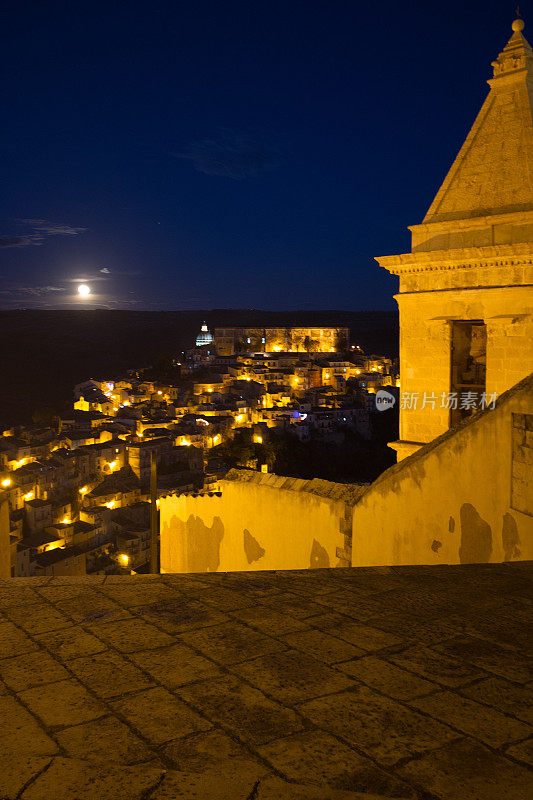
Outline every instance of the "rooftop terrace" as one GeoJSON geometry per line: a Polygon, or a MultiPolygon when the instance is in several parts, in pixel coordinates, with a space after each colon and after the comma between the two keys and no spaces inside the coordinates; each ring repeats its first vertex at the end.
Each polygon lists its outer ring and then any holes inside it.
{"type": "Polygon", "coordinates": [[[0,752],[0,798],[30,800],[288,800],[352,800],[375,797],[456,800],[520,800],[531,796],[533,760],[532,678],[527,666],[533,564],[331,570],[119,577],[18,579],[0,582],[0,704],[3,727],[0,752]]]}

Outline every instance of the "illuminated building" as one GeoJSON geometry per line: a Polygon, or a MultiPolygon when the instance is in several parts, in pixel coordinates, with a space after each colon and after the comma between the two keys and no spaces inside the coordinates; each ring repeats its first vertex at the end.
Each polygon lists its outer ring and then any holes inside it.
{"type": "Polygon", "coordinates": [[[448,407],[439,401],[451,395],[459,399],[467,392],[475,393],[478,404],[483,396],[503,393],[533,371],[533,143],[533,51],[522,34],[523,20],[513,22],[513,35],[494,63],[489,93],[457,157],[421,224],[409,227],[412,233],[412,253],[377,258],[379,264],[400,278],[398,299],[401,332],[400,369],[402,394],[419,398],[419,402],[400,409],[400,440],[392,445],[401,460],[460,421],[468,409],[448,407]],[[439,398],[435,408],[421,403],[424,393],[439,398]]]}
{"type": "Polygon", "coordinates": [[[214,344],[219,356],[227,356],[242,352],[334,352],[341,342],[349,343],[349,329],[344,327],[315,327],[311,328],[297,327],[262,328],[235,328],[215,328],[214,344]]]}

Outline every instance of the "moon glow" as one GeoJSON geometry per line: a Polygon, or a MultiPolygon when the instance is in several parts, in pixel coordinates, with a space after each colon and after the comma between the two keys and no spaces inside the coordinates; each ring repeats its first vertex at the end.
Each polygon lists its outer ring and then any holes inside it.
{"type": "Polygon", "coordinates": [[[89,296],[91,291],[89,286],[85,284],[80,284],[77,289],[78,293],[81,297],[85,297],[89,296]]]}

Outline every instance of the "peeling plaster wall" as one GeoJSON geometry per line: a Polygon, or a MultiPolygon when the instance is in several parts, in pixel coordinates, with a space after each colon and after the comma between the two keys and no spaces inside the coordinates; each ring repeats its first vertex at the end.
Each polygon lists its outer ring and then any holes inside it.
{"type": "Polygon", "coordinates": [[[323,568],[350,565],[350,545],[353,505],[362,488],[321,481],[307,481],[247,471],[234,470],[221,483],[221,495],[177,495],[160,498],[161,572],[207,572],[323,568]]]}
{"type": "Polygon", "coordinates": [[[9,507],[8,498],[6,493],[0,491],[0,578],[6,578],[11,577],[11,573],[10,538],[10,530],[9,507]]]}
{"type": "Polygon", "coordinates": [[[352,566],[459,564],[533,559],[533,375],[501,396],[495,408],[469,420],[445,434],[388,470],[362,495],[355,508],[352,542],[352,566]]]}

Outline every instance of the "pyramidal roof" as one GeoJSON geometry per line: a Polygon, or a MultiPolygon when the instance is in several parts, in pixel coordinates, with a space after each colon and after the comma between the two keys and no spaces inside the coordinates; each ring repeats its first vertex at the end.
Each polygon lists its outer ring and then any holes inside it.
{"type": "Polygon", "coordinates": [[[488,81],[491,89],[468,136],[425,217],[424,223],[463,219],[500,213],[533,210],[533,50],[523,35],[524,22],[517,18],[512,24],[513,34],[503,50],[492,64],[494,72],[492,79],[488,81]]]}

